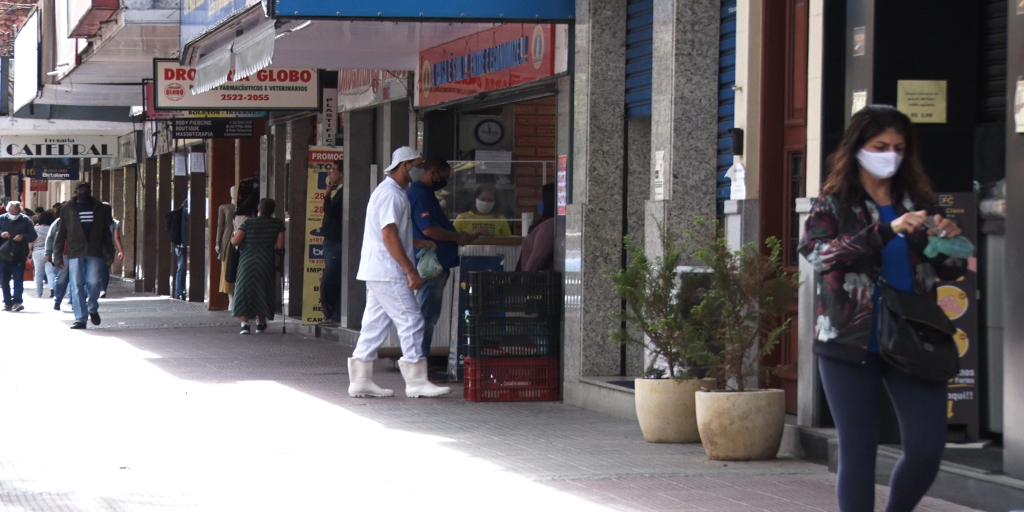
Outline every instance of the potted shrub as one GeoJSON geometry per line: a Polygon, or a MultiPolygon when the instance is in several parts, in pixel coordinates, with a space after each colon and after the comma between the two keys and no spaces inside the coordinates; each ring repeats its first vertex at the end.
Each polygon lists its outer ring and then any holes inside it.
{"type": "Polygon", "coordinates": [[[776,346],[791,324],[786,317],[798,291],[799,276],[786,272],[781,261],[781,242],[774,237],[766,240],[766,254],[756,243],[747,244],[737,251],[730,250],[725,239],[717,237],[717,222],[711,230],[703,220],[696,224],[708,232],[701,240],[697,258],[711,270],[711,283],[700,304],[693,309],[693,318],[713,335],[716,349],[698,355],[699,362],[708,367],[709,375],[717,380],[718,388],[697,392],[695,399],[697,421],[702,443],[709,458],[715,460],[760,460],[774,458],[781,443],[785,417],[785,396],[783,390],[756,389],[761,370],[759,360],[776,346]]]}
{"type": "Polygon", "coordinates": [[[678,270],[688,253],[663,226],[659,226],[662,255],[652,261],[641,248],[624,239],[629,261],[623,270],[607,274],[625,308],[613,317],[634,329],[623,328],[612,331],[612,340],[621,343],[633,343],[643,346],[651,361],[643,377],[635,380],[635,403],[638,419],[645,438],[648,442],[699,442],[694,400],[696,390],[714,383],[701,380],[702,372],[690,363],[693,356],[707,351],[704,341],[708,339],[702,326],[691,322],[690,310],[700,302],[701,277],[692,273],[680,277],[678,270]]]}

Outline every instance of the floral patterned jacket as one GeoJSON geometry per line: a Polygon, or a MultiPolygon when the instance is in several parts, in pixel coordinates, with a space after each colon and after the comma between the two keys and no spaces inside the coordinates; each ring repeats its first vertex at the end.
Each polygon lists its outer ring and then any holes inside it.
{"type": "MultiPolygon", "coordinates": [[[[821,276],[816,285],[817,299],[815,353],[820,356],[860,363],[864,360],[871,337],[875,288],[881,272],[881,251],[896,235],[889,223],[881,222],[877,205],[871,199],[849,202],[830,195],[821,197],[816,201],[806,222],[798,250],[821,276]]],[[[934,295],[935,284],[940,280],[957,280],[967,272],[967,260],[947,257],[941,254],[935,258],[927,258],[923,253],[928,242],[926,230],[918,230],[906,236],[916,293],[934,295]]],[[[927,208],[934,214],[939,212],[929,207],[918,207],[907,195],[902,201],[893,205],[897,216],[927,208]]]]}

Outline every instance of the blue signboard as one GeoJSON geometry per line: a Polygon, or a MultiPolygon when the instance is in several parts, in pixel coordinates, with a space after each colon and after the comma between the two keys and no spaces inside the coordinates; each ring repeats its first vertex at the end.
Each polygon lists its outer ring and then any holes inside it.
{"type": "Polygon", "coordinates": [[[63,180],[78,181],[80,178],[80,159],[74,158],[53,158],[51,159],[45,159],[27,160],[26,165],[25,176],[37,180],[63,180]]]}
{"type": "Polygon", "coordinates": [[[183,52],[186,44],[215,27],[232,16],[243,11],[249,7],[260,4],[260,0],[180,0],[180,48],[183,52]]]}
{"type": "Polygon", "coordinates": [[[575,16],[575,0],[569,0],[443,0],[277,0],[274,6],[276,17],[376,18],[456,19],[461,20],[500,20],[505,22],[528,21],[533,23],[550,22],[572,22],[575,16]]]}

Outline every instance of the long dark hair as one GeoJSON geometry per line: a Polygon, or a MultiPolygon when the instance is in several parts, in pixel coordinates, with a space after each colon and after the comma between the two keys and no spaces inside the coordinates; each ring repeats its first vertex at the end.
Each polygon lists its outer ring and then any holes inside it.
{"type": "Polygon", "coordinates": [[[891,197],[894,202],[900,202],[904,194],[908,194],[917,206],[933,206],[935,201],[931,184],[921,165],[918,155],[918,143],[915,131],[908,117],[893,107],[882,105],[872,105],[864,108],[852,116],[850,123],[838,147],[827,159],[828,177],[822,188],[823,195],[834,195],[844,201],[861,201],[866,195],[860,177],[857,154],[869,140],[891,129],[903,136],[905,140],[905,150],[901,164],[897,172],[891,179],[891,197]]]}
{"type": "Polygon", "coordinates": [[[542,186],[541,195],[541,201],[543,202],[544,210],[542,213],[540,218],[536,219],[529,229],[532,230],[541,223],[554,217],[557,209],[556,202],[556,186],[553,182],[542,186]]]}

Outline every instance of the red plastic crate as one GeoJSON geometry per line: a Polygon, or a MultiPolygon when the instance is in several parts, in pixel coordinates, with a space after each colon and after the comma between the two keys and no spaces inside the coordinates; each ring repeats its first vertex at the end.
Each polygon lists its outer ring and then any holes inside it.
{"type": "Polygon", "coordinates": [[[466,357],[464,361],[464,398],[469,401],[482,402],[550,401],[559,400],[559,358],[488,358],[480,359],[466,357]]]}

